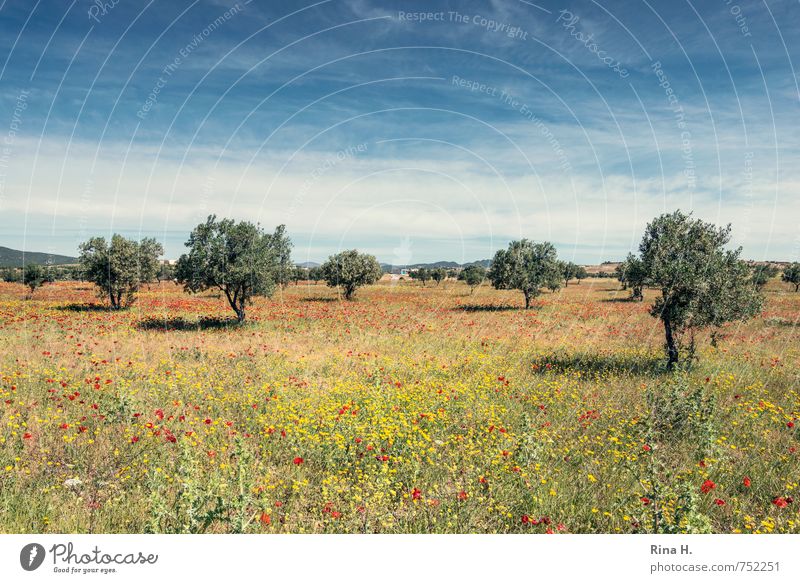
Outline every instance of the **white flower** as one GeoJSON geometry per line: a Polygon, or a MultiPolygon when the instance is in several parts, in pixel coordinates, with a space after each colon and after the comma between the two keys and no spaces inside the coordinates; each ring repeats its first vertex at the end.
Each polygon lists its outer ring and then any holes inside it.
{"type": "Polygon", "coordinates": [[[69,488],[77,488],[81,486],[83,482],[78,478],[71,478],[66,480],[63,484],[65,486],[69,488]]]}

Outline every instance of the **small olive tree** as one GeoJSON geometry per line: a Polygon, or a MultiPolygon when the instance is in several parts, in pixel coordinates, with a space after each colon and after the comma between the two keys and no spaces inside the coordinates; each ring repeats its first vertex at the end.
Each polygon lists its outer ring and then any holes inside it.
{"type": "Polygon", "coordinates": [[[526,239],[516,241],[512,241],[507,250],[500,250],[496,252],[487,276],[496,289],[515,289],[520,291],[524,294],[525,302],[525,308],[529,309],[531,300],[541,294],[543,288],[558,289],[562,278],[562,272],[555,247],[549,242],[535,243],[526,239]]]}
{"type": "Polygon", "coordinates": [[[752,279],[753,285],[760,289],[761,289],[773,278],[779,273],[778,268],[768,263],[767,264],[755,265],[752,266],[752,279]]]}
{"type": "Polygon", "coordinates": [[[487,270],[481,265],[475,263],[464,268],[460,273],[458,277],[461,280],[465,282],[470,289],[470,294],[473,294],[476,288],[480,286],[486,278],[487,270]]]}
{"type": "Polygon", "coordinates": [[[432,274],[430,269],[423,267],[419,268],[409,272],[410,279],[418,280],[421,282],[423,287],[425,287],[427,281],[428,281],[432,278],[432,274]]]}
{"type": "Polygon", "coordinates": [[[30,290],[30,296],[32,296],[36,289],[44,284],[47,280],[45,271],[41,265],[31,263],[27,263],[23,271],[23,282],[30,290]]]}
{"type": "Polygon", "coordinates": [[[723,247],[730,242],[730,225],[721,229],[678,211],[657,217],[647,226],[640,248],[643,269],[650,284],[662,291],[651,308],[651,315],[661,319],[664,326],[668,367],[673,368],[679,361],[680,336],[684,333],[690,333],[690,350],[694,349],[694,330],[710,326],[718,327],[727,322],[746,319],[760,312],[763,298],[752,284],[750,268],[739,257],[742,249],[727,250],[723,247]]]}
{"type": "Polygon", "coordinates": [[[143,283],[154,280],[158,272],[158,257],[163,254],[163,246],[152,238],[145,238],[138,242],[114,233],[109,244],[104,237],[95,237],[80,245],[80,264],[83,277],[98,286],[100,298],[108,298],[111,308],[118,309],[131,305],[135,300],[135,295],[143,283]]]}
{"type": "Polygon", "coordinates": [[[447,275],[447,270],[441,267],[440,268],[436,268],[431,271],[431,279],[435,282],[437,286],[446,279],[447,275]]]}
{"type": "Polygon", "coordinates": [[[373,255],[360,253],[356,249],[344,251],[329,257],[322,267],[325,280],[330,287],[337,287],[343,290],[344,298],[350,301],[359,287],[372,284],[379,280],[383,274],[380,264],[373,255]]]}
{"type": "Polygon", "coordinates": [[[631,288],[631,299],[638,301],[643,301],[644,297],[643,292],[644,287],[648,284],[648,275],[642,260],[631,253],[630,252],[625,261],[621,264],[622,268],[620,279],[626,287],[631,288]]]}
{"type": "Polygon", "coordinates": [[[308,277],[311,282],[312,280],[315,284],[325,279],[324,273],[321,266],[314,266],[309,269],[308,277]]]}
{"type": "Polygon", "coordinates": [[[574,277],[578,280],[578,284],[580,284],[582,280],[587,278],[589,277],[589,273],[588,272],[584,266],[577,266],[577,271],[574,277]]]}
{"type": "Polygon", "coordinates": [[[795,292],[800,291],[800,263],[795,262],[787,266],[782,275],[782,280],[795,286],[795,292]]]}
{"type": "Polygon", "coordinates": [[[176,278],[189,293],[196,293],[213,287],[222,291],[240,323],[246,319],[246,306],[257,296],[271,296],[286,274],[286,259],[291,254],[291,243],[283,225],[278,226],[272,234],[265,233],[261,227],[246,221],[236,222],[231,219],[218,219],[212,214],[205,222],[196,226],[185,245],[190,251],[179,258],[176,268],[176,278]]]}
{"type": "Polygon", "coordinates": [[[565,287],[567,287],[569,282],[573,279],[577,278],[579,271],[579,266],[572,262],[561,262],[562,272],[562,278],[563,278],[565,287]]]}

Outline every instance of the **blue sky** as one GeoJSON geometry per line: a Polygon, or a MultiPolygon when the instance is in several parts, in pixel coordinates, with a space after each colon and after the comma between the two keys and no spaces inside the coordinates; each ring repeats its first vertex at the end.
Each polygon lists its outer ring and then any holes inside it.
{"type": "Polygon", "coordinates": [[[554,241],[562,256],[587,264],[620,257],[636,246],[648,219],[679,207],[713,223],[733,223],[734,241],[752,259],[797,260],[800,252],[799,92],[795,66],[800,66],[800,5],[797,1],[543,2],[500,0],[481,2],[371,2],[364,0],[277,2],[214,0],[0,1],[0,245],[75,255],[78,242],[94,235],[155,236],[164,242],[167,257],[178,257],[190,228],[210,213],[261,222],[266,229],[285,222],[294,241],[296,261],[319,260],[340,249],[358,247],[389,263],[484,259],[516,237],[554,241]]]}

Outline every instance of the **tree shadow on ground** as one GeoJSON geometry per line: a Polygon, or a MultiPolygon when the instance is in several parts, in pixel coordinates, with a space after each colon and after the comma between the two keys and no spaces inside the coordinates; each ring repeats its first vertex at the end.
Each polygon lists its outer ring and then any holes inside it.
{"type": "Polygon", "coordinates": [[[601,300],[602,302],[613,303],[634,303],[639,304],[644,303],[640,300],[636,300],[631,297],[626,297],[618,298],[605,298],[601,300]]]}
{"type": "Polygon", "coordinates": [[[203,317],[198,320],[187,320],[181,317],[171,317],[165,318],[153,317],[149,317],[137,322],[136,327],[141,330],[162,331],[187,331],[210,330],[235,328],[244,325],[233,318],[207,317],[203,317]]]}
{"type": "Polygon", "coordinates": [[[299,300],[303,302],[323,302],[321,303],[330,302],[336,302],[340,298],[332,297],[304,297],[299,300]]]}
{"type": "MultiPolygon", "coordinates": [[[[465,304],[451,308],[455,311],[474,312],[489,312],[512,311],[524,311],[524,306],[508,305],[494,305],[472,304],[465,304]]],[[[535,306],[530,309],[533,310],[535,306]]]]}
{"type": "Polygon", "coordinates": [[[770,318],[766,318],[763,323],[767,326],[788,327],[790,328],[795,327],[800,327],[800,319],[795,320],[779,317],[774,317],[770,318]]]}
{"type": "Polygon", "coordinates": [[[549,372],[572,372],[579,371],[586,373],[625,375],[625,374],[658,377],[669,373],[666,364],[666,358],[654,356],[617,355],[613,354],[592,353],[554,354],[538,357],[533,363],[535,371],[541,374],[549,372]]]}
{"type": "Polygon", "coordinates": [[[109,306],[102,304],[74,303],[55,307],[54,309],[61,311],[78,312],[98,312],[119,311],[117,310],[112,310],[109,306]]]}

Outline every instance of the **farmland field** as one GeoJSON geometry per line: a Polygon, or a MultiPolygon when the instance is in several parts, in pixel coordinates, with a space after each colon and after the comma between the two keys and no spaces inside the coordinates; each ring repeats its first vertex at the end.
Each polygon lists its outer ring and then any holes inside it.
{"type": "Polygon", "coordinates": [[[116,312],[101,309],[89,284],[49,283],[27,300],[22,285],[0,285],[0,532],[287,532],[474,533],[800,532],[798,485],[800,478],[800,344],[798,334],[800,295],[775,281],[769,284],[761,317],[722,328],[713,347],[707,335],[698,336],[697,363],[688,372],[665,373],[662,326],[647,313],[655,291],[646,291],[645,303],[630,302],[615,280],[591,279],[539,297],[533,310],[522,310],[522,294],[479,288],[473,296],[463,284],[448,281],[438,287],[383,283],[360,290],[354,302],[338,301],[335,291],[321,285],[293,285],[251,306],[244,326],[231,325],[226,301],[212,294],[190,296],[169,282],[143,290],[132,309],[116,312]]]}

